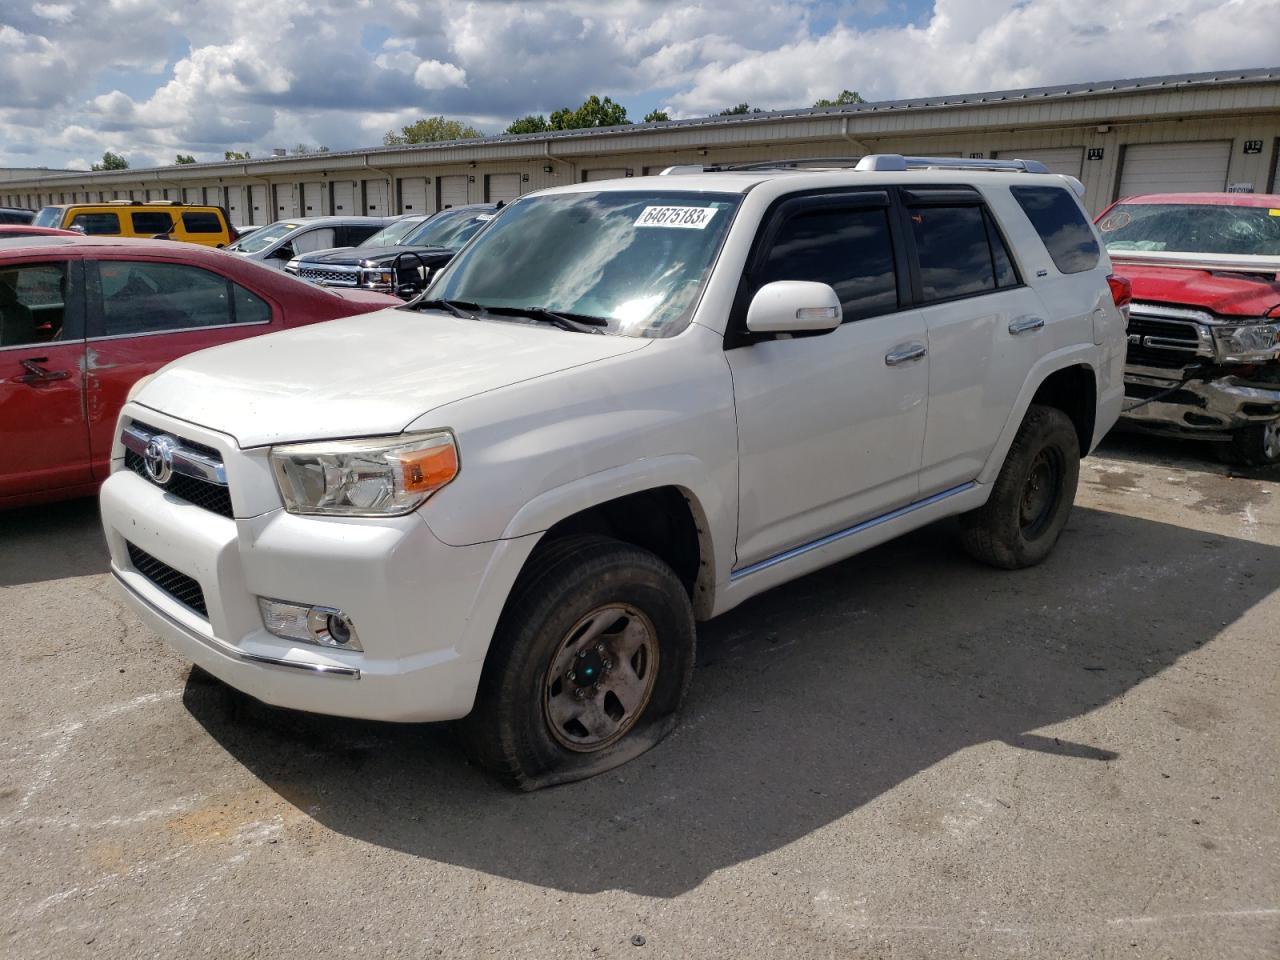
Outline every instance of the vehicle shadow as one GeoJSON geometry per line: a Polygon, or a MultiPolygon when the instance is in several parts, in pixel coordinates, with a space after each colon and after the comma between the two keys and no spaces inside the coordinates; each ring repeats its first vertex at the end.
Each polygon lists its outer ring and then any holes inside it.
{"type": "Polygon", "coordinates": [[[1222,450],[1225,444],[1188,438],[1172,437],[1131,429],[1117,428],[1106,435],[1096,453],[1103,456],[1153,465],[1181,467],[1215,475],[1260,480],[1280,481],[1280,466],[1247,466],[1227,462],[1223,459],[1222,450]]]}
{"type": "Polygon", "coordinates": [[[682,724],[663,744],[631,764],[592,780],[524,796],[508,792],[465,763],[445,726],[395,726],[312,716],[266,707],[205,676],[194,674],[184,694],[189,711],[221,745],[284,799],[339,834],[400,851],[562,891],[622,890],[669,898],[695,887],[717,870],[771,852],[825,826],[966,747],[993,741],[1055,755],[1064,781],[1080,776],[1080,764],[1108,762],[1139,748],[1130,742],[1072,743],[1041,729],[1080,716],[1122,696],[1210,640],[1279,585],[1280,549],[1096,510],[1077,509],[1054,557],[1034,570],[1008,574],[978,566],[960,554],[948,524],[936,525],[759,597],[701,628],[699,665],[682,724]],[[1222,585],[1189,591],[1187,583],[1222,585]]]}
{"type": "Polygon", "coordinates": [[[109,557],[100,519],[97,497],[73,500],[0,512],[0,587],[104,573],[109,569],[109,557]]]}

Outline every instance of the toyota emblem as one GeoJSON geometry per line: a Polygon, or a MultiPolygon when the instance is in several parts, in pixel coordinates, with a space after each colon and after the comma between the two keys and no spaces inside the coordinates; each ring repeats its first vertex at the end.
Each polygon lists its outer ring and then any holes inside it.
{"type": "Polygon", "coordinates": [[[165,435],[160,435],[151,439],[147,446],[143,455],[144,463],[147,474],[151,480],[160,485],[167,485],[173,474],[173,452],[178,446],[177,441],[172,437],[165,435]]]}

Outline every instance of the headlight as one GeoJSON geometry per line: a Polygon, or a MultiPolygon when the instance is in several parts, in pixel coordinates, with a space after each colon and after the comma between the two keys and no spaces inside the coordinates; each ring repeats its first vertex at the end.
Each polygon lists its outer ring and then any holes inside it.
{"type": "Polygon", "coordinates": [[[407,514],[423,503],[430,495],[449,483],[459,472],[459,459],[453,436],[446,431],[413,435],[280,446],[271,450],[270,460],[285,507],[290,513],[356,516],[393,516],[407,514]]]}
{"type": "Polygon", "coordinates": [[[1271,322],[1234,326],[1217,327],[1213,330],[1220,361],[1228,362],[1257,362],[1276,358],[1280,353],[1280,323],[1271,322]]]}
{"type": "Polygon", "coordinates": [[[390,285],[393,281],[393,273],[389,271],[377,269],[367,269],[362,271],[364,282],[370,284],[379,284],[390,285]]]}

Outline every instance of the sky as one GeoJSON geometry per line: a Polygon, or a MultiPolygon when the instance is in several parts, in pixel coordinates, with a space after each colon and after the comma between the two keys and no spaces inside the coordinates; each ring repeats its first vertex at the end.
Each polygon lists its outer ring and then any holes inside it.
{"type": "Polygon", "coordinates": [[[1280,0],[836,0],[828,2],[598,0],[85,0],[0,1],[0,165],[84,169],[107,149],[124,155],[134,167],[172,163],[177,152],[212,161],[231,148],[260,156],[301,143],[347,149],[380,144],[385,132],[425,116],[444,114],[497,134],[516,117],[577,105],[592,93],[622,102],[634,121],[659,107],[675,118],[705,116],[743,101],[768,109],[805,106],[848,88],[876,100],[1222,69],[1275,66],[1280,0]]]}

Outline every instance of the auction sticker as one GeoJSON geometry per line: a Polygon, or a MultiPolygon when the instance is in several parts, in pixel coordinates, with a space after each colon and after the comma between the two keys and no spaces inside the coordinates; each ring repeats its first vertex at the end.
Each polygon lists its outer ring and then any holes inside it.
{"type": "Polygon", "coordinates": [[[645,208],[637,218],[634,225],[638,227],[660,227],[703,230],[718,211],[717,208],[708,207],[665,206],[651,206],[645,208]]]}

